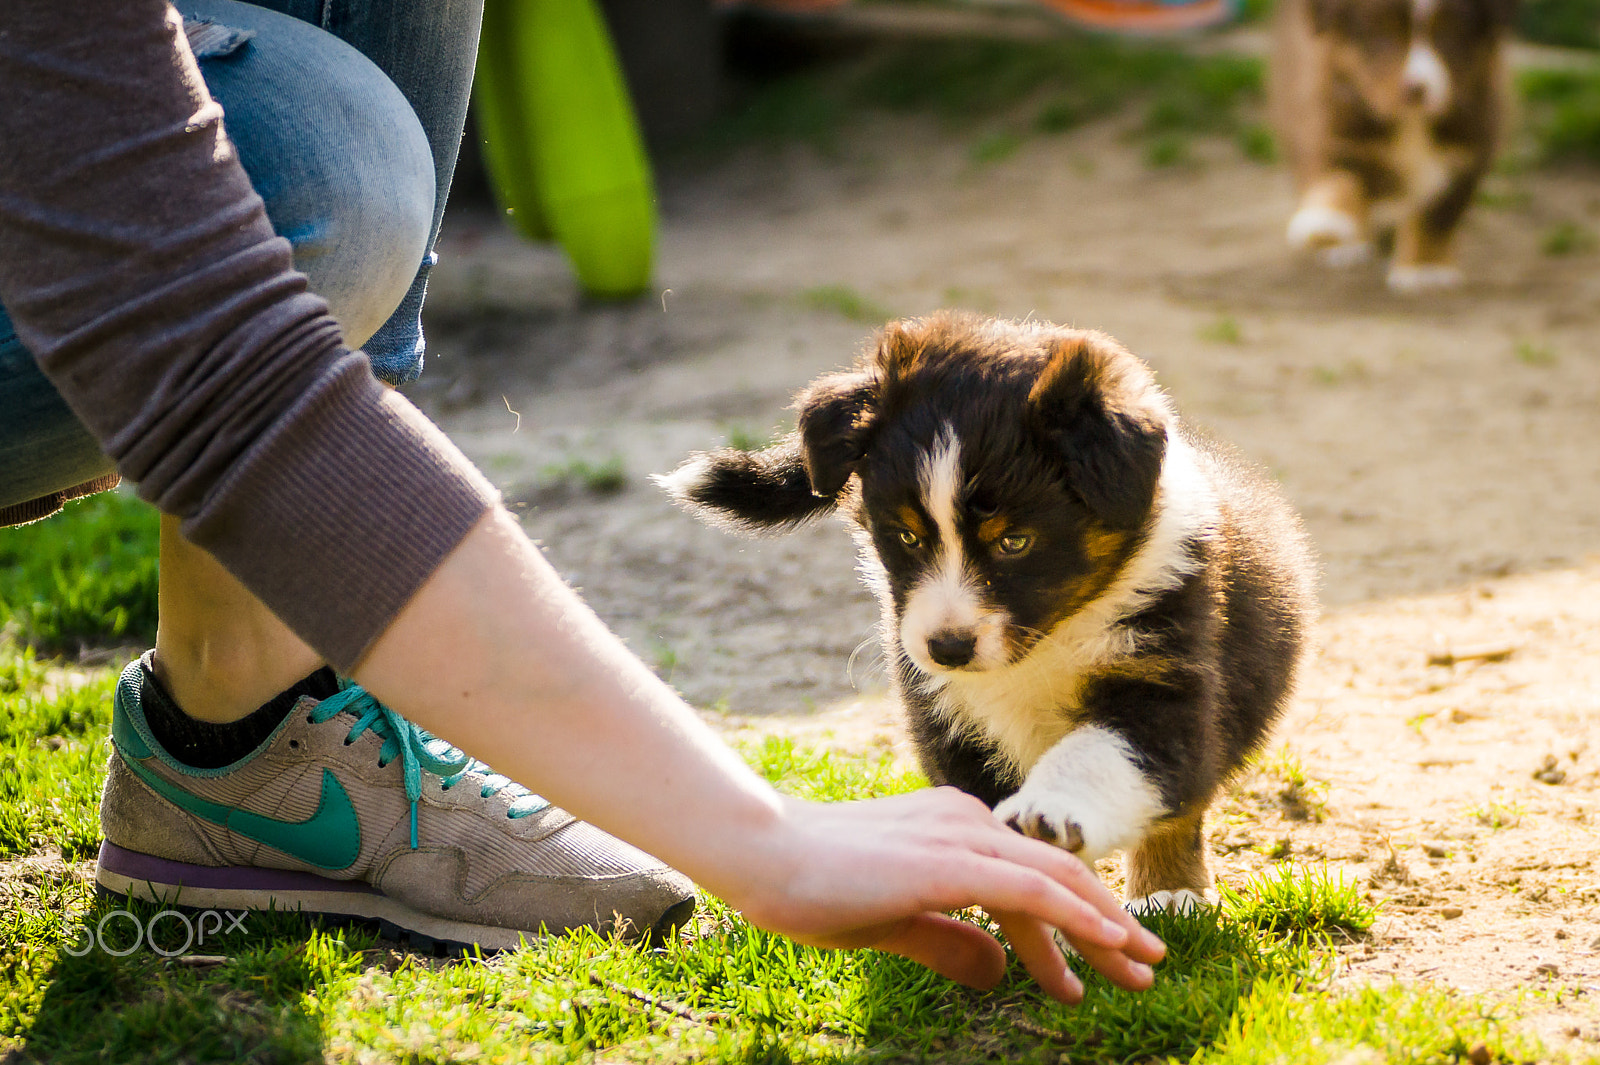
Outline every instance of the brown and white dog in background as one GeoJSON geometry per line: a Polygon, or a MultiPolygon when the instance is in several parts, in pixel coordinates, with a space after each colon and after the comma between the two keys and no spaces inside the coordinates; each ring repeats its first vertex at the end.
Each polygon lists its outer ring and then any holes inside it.
{"type": "Polygon", "coordinates": [[[1186,906],[1208,889],[1202,818],[1224,782],[1262,742],[1288,698],[1312,608],[1313,569],[1297,517],[1269,484],[1228,450],[1184,429],[1144,363],[1102,333],[949,313],[889,324],[857,368],[821,377],[798,396],[799,428],[784,441],[758,452],[727,448],[693,457],[661,482],[678,502],[711,521],[750,531],[778,531],[839,510],[854,527],[864,575],[883,606],[882,643],[923,769],[932,781],[974,793],[1016,830],[1075,852],[1088,862],[1127,848],[1129,897],[1145,906],[1186,906]]]}
{"type": "Polygon", "coordinates": [[[1506,120],[1507,80],[1503,51],[1517,0],[1285,0],[1279,7],[1272,75],[1273,117],[1294,171],[1300,199],[1287,231],[1291,246],[1317,250],[1334,266],[1361,261],[1370,254],[1373,230],[1394,226],[1394,248],[1386,280],[1392,290],[1407,292],[1456,285],[1461,279],[1451,243],[1479,182],[1491,164],[1506,120]]]}

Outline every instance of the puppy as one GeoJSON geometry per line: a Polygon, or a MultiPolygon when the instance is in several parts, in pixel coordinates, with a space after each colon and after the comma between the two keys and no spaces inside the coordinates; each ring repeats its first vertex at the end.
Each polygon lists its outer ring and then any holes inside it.
{"type": "Polygon", "coordinates": [[[721,450],[692,457],[661,482],[678,502],[707,519],[751,531],[784,529],[838,509],[853,523],[863,572],[883,606],[882,641],[924,772],[936,784],[952,784],[980,798],[1014,829],[1093,860],[1129,848],[1128,895],[1146,905],[1189,905],[1210,886],[1202,838],[1202,817],[1224,781],[1262,741],[1289,694],[1312,608],[1312,565],[1297,518],[1270,486],[1228,452],[1183,430],[1147,367],[1110,337],[1096,332],[943,313],[888,325],[856,369],[819,378],[799,395],[797,432],[764,451],[721,450]]]}
{"type": "Polygon", "coordinates": [[[1507,77],[1503,51],[1517,0],[1285,0],[1279,5],[1272,73],[1274,120],[1293,167],[1300,199],[1287,231],[1291,246],[1318,250],[1334,266],[1357,262],[1370,255],[1372,230],[1394,228],[1393,254],[1386,281],[1392,290],[1409,292],[1455,285],[1462,279],[1451,248],[1457,228],[1496,152],[1507,108],[1507,77]]]}

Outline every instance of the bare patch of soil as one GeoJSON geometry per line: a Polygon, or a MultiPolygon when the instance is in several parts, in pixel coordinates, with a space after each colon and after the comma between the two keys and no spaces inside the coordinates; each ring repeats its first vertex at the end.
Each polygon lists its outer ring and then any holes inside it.
{"type": "Polygon", "coordinates": [[[848,537],[831,522],[772,541],[737,540],[676,513],[646,477],[733,435],[761,438],[785,424],[788,397],[817,374],[848,362],[872,326],[871,307],[909,315],[951,305],[1107,329],[1149,360],[1183,411],[1273,471],[1302,512],[1326,566],[1320,643],[1270,755],[1213,812],[1215,870],[1228,881],[1280,861],[1325,862],[1385,903],[1375,935],[1344,950],[1340,981],[1432,980],[1471,990],[1528,993],[1546,1037],[1592,1053],[1600,1032],[1600,350],[1600,257],[1545,254],[1541,238],[1556,224],[1600,222],[1592,175],[1529,173],[1493,179],[1499,207],[1477,206],[1461,239],[1467,286],[1450,294],[1404,298],[1384,290],[1378,265],[1335,274],[1293,258],[1281,242],[1292,199],[1282,170],[1243,161],[1231,143],[1201,144],[1194,167],[1150,170],[1116,122],[1026,143],[1009,160],[978,167],[967,150],[984,130],[953,133],[925,120],[869,121],[833,159],[802,150],[749,154],[666,174],[659,292],[632,305],[584,305],[554,251],[520,245],[488,218],[452,217],[434,295],[434,365],[413,394],[504,487],[555,563],[638,652],[734,735],[780,731],[844,747],[900,744],[873,638],[877,610],[855,577],[848,537]],[[619,461],[625,483],[609,492],[593,468],[619,461]]]}

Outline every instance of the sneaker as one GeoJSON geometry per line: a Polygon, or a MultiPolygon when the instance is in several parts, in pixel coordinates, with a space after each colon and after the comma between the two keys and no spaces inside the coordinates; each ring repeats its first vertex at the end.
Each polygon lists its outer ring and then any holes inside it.
{"type": "Polygon", "coordinates": [[[411,723],[353,683],[323,701],[303,696],[276,730],[249,755],[220,769],[198,769],[180,763],[155,741],[141,707],[141,663],[135,660],[122,673],[113,702],[112,752],[100,810],[104,836],[95,879],[111,895],[217,910],[284,909],[378,922],[384,935],[409,938],[413,947],[512,949],[524,940],[584,927],[655,936],[667,934],[693,914],[693,883],[647,854],[575,818],[411,723]]]}

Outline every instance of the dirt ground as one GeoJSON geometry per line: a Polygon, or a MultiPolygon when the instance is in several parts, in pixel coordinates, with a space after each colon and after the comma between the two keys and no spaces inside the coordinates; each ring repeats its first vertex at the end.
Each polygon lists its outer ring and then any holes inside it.
{"type": "Polygon", "coordinates": [[[1374,937],[1344,950],[1337,981],[1420,980],[1527,995],[1543,1036],[1582,1054],[1600,1052],[1600,297],[1600,254],[1547,255],[1541,239],[1564,221],[1600,229],[1600,188],[1590,175],[1529,172],[1492,180],[1497,207],[1476,207],[1461,239],[1467,285],[1454,293],[1405,298],[1386,293],[1376,264],[1339,273],[1293,258],[1281,240],[1292,199],[1283,169],[1244,161],[1230,142],[1201,143],[1196,166],[1150,170],[1119,120],[1027,143],[1010,159],[979,167],[967,151],[983,130],[950,131],[926,119],[865,120],[834,158],[796,147],[674,166],[660,178],[664,217],[657,291],[632,305],[583,303],[557,251],[519,244],[488,215],[449,218],[430,322],[435,359],[412,395],[493,475],[561,570],[648,661],[730,734],[782,731],[842,747],[901,746],[873,634],[877,610],[855,577],[849,540],[835,522],[769,541],[735,540],[678,514],[648,479],[694,450],[784,427],[790,395],[818,373],[847,363],[884,312],[906,316],[949,305],[1107,329],[1149,360],[1183,411],[1271,469],[1300,509],[1324,563],[1324,618],[1298,696],[1272,742],[1287,751],[1241,781],[1210,820],[1215,869],[1225,881],[1284,859],[1327,863],[1385,904],[1374,937]],[[624,485],[610,494],[592,469],[619,461],[624,485]],[[1310,781],[1295,794],[1284,782],[1295,759],[1310,781]]]}

